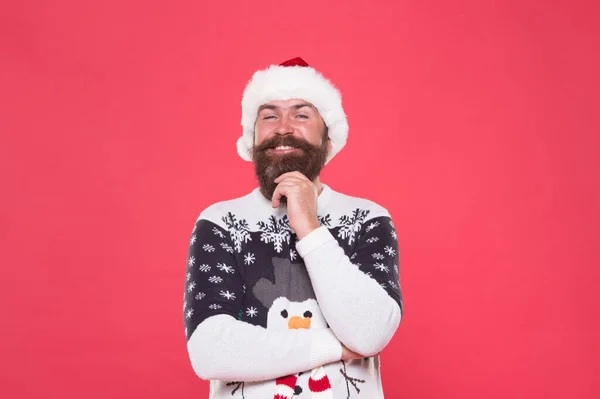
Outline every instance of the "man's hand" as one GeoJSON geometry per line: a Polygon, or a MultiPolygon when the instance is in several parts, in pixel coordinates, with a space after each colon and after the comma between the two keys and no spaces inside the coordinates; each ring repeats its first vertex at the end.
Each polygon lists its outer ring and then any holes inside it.
{"type": "Polygon", "coordinates": [[[281,174],[274,182],[278,184],[274,192],[272,199],[272,206],[275,208],[280,205],[280,198],[284,195],[287,199],[287,206],[288,216],[291,228],[295,231],[299,240],[320,226],[317,216],[317,204],[318,194],[317,189],[313,182],[301,173],[297,171],[281,174]]]}
{"type": "Polygon", "coordinates": [[[342,359],[340,360],[346,361],[351,360],[364,358],[366,356],[363,356],[357,353],[352,351],[342,344],[342,359]]]}

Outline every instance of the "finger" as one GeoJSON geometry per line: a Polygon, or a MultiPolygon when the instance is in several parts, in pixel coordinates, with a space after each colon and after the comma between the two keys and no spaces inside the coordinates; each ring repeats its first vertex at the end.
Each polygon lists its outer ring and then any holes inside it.
{"type": "Polygon", "coordinates": [[[310,181],[305,175],[298,171],[291,171],[293,172],[288,172],[284,173],[276,178],[274,182],[277,182],[289,177],[295,177],[300,179],[311,182],[310,181]]]}
{"type": "Polygon", "coordinates": [[[281,174],[278,178],[284,178],[294,176],[292,177],[297,177],[304,180],[310,181],[305,175],[300,172],[296,170],[297,171],[292,171],[281,174]]]}
{"type": "Polygon", "coordinates": [[[276,208],[280,206],[280,201],[281,197],[285,196],[287,197],[290,190],[290,189],[294,186],[288,183],[280,183],[275,189],[271,200],[272,202],[272,208],[276,208]]]}
{"type": "Polygon", "coordinates": [[[292,176],[291,177],[287,177],[282,179],[277,179],[273,181],[277,184],[284,184],[282,183],[299,185],[304,184],[312,184],[311,182],[292,176]]]}
{"type": "Polygon", "coordinates": [[[298,180],[292,180],[288,178],[288,179],[279,183],[275,189],[272,199],[273,205],[275,207],[279,206],[279,201],[282,196],[288,197],[288,199],[292,196],[297,195],[303,192],[306,182],[298,180]]]}
{"type": "Polygon", "coordinates": [[[280,200],[283,195],[283,194],[279,188],[279,186],[274,190],[273,195],[271,200],[272,204],[272,207],[275,208],[279,207],[280,203],[280,200]]]}
{"type": "Polygon", "coordinates": [[[311,187],[315,189],[316,191],[316,185],[315,187],[314,183],[309,180],[300,179],[300,178],[294,176],[290,176],[280,180],[278,179],[273,181],[278,184],[290,184],[305,188],[307,187],[311,187]]]}
{"type": "Polygon", "coordinates": [[[310,181],[301,179],[294,177],[287,177],[287,178],[279,182],[278,185],[286,184],[292,188],[296,188],[302,191],[306,190],[311,189],[315,197],[320,196],[318,191],[317,186],[310,181]]]}
{"type": "Polygon", "coordinates": [[[285,196],[288,197],[299,187],[295,182],[285,181],[278,184],[274,191],[271,201],[272,201],[272,206],[275,208],[279,206],[281,197],[285,196]]]}

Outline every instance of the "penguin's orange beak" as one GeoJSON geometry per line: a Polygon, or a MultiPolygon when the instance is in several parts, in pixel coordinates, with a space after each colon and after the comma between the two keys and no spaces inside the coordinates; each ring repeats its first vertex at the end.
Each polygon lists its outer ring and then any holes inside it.
{"type": "Polygon", "coordinates": [[[294,316],[289,319],[288,324],[288,328],[291,329],[307,329],[310,327],[310,323],[311,319],[309,318],[302,318],[298,316],[294,316]]]}

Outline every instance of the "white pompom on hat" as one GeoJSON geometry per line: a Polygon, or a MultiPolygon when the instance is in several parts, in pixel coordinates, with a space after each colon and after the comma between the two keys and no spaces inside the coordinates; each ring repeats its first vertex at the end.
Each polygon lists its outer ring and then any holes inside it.
{"type": "Polygon", "coordinates": [[[265,69],[256,71],[244,89],[242,100],[242,118],[241,123],[243,130],[242,135],[237,142],[237,150],[243,160],[252,161],[251,150],[253,146],[255,122],[257,117],[259,107],[271,101],[294,99],[301,99],[310,103],[316,107],[328,128],[328,134],[331,140],[332,148],[327,159],[327,163],[345,146],[349,129],[346,116],[342,106],[341,92],[325,77],[307,64],[302,58],[297,57],[277,65],[272,65],[265,69]]]}

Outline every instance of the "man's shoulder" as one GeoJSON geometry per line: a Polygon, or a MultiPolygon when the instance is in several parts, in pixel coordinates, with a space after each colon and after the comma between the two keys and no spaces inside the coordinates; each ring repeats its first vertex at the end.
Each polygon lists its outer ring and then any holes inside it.
{"type": "Polygon", "coordinates": [[[241,196],[216,202],[208,206],[201,210],[197,218],[197,222],[201,220],[206,220],[225,228],[227,224],[226,222],[227,218],[236,217],[235,215],[243,215],[252,210],[252,192],[241,196]]]}
{"type": "Polygon", "coordinates": [[[365,221],[371,219],[379,217],[391,217],[390,213],[385,206],[371,199],[366,198],[362,196],[352,195],[344,193],[338,191],[334,191],[328,208],[339,217],[345,217],[352,219],[359,217],[365,221]]]}
{"type": "Polygon", "coordinates": [[[381,243],[388,243],[394,236],[394,223],[390,214],[387,208],[373,199],[369,199],[362,196],[351,195],[338,192],[334,192],[330,202],[321,218],[321,223],[327,225],[333,235],[337,238],[338,242],[348,250],[354,250],[353,243],[358,242],[364,234],[375,242],[381,239],[381,243]],[[374,238],[372,234],[384,235],[380,237],[374,238]],[[385,235],[386,239],[382,239],[385,235]]]}

